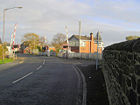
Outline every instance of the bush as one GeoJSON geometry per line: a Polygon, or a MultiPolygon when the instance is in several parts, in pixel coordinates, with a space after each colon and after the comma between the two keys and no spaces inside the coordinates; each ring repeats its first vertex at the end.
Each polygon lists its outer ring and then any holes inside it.
{"type": "Polygon", "coordinates": [[[3,57],[3,46],[4,48],[4,57],[6,57],[6,50],[7,52],[6,44],[2,45],[1,43],[0,46],[0,59],[4,58],[3,57]]]}

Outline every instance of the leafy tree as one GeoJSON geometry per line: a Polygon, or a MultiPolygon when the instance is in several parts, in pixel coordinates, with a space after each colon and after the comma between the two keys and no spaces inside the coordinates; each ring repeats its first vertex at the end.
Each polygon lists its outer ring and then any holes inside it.
{"type": "Polygon", "coordinates": [[[132,40],[140,38],[140,36],[128,36],[127,35],[126,40],[132,40]]]}
{"type": "Polygon", "coordinates": [[[55,47],[56,51],[58,52],[62,47],[62,46],[66,40],[66,35],[62,34],[63,33],[60,33],[56,34],[53,38],[52,42],[52,46],[55,47]]]}
{"type": "Polygon", "coordinates": [[[6,43],[2,43],[4,44],[0,44],[0,59],[4,58],[3,57],[3,49],[4,51],[4,56],[6,56],[6,52],[8,49],[6,47],[6,43]]]}
{"type": "Polygon", "coordinates": [[[39,43],[39,35],[38,35],[34,33],[27,33],[29,34],[25,34],[23,40],[22,40],[24,44],[24,46],[29,47],[31,49],[37,49],[37,47],[39,43]]]}
{"type": "Polygon", "coordinates": [[[2,59],[3,52],[3,48],[1,44],[0,46],[0,59],[2,59]]]}

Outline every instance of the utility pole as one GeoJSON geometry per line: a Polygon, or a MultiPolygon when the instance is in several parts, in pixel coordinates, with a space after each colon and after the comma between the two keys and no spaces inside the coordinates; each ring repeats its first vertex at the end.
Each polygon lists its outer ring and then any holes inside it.
{"type": "Polygon", "coordinates": [[[66,58],[68,58],[69,50],[69,45],[68,34],[68,30],[67,26],[65,26],[66,36],[67,40],[66,38],[68,47],[67,49],[66,58]]]}
{"type": "Polygon", "coordinates": [[[98,55],[99,43],[99,36],[100,32],[98,30],[97,35],[97,51],[96,64],[96,70],[98,70],[98,55]]]}
{"type": "Polygon", "coordinates": [[[81,21],[79,21],[79,52],[80,54],[80,50],[81,38],[81,21]]]}
{"type": "Polygon", "coordinates": [[[68,37],[68,30],[67,26],[65,26],[66,36],[67,40],[66,38],[67,42],[67,44],[69,44],[68,37]]]}
{"type": "Polygon", "coordinates": [[[3,31],[2,42],[3,40],[2,47],[2,59],[4,63],[4,41],[5,37],[4,39],[5,35],[5,13],[6,9],[4,9],[3,12],[3,31]]]}

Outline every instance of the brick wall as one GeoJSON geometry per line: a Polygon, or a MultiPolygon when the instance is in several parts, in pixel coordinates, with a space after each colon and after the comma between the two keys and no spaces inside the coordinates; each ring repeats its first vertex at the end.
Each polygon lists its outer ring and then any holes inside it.
{"type": "MultiPolygon", "coordinates": [[[[94,43],[94,41],[89,42],[91,41],[85,41],[85,46],[82,47],[81,45],[80,49],[80,53],[93,53],[97,52],[97,44],[94,43]]],[[[102,48],[99,48],[98,51],[100,53],[102,53],[102,48]]]]}
{"type": "Polygon", "coordinates": [[[128,41],[112,45],[105,48],[103,52],[103,73],[105,78],[107,89],[110,105],[140,105],[140,39],[138,39],[136,40],[128,41]]]}

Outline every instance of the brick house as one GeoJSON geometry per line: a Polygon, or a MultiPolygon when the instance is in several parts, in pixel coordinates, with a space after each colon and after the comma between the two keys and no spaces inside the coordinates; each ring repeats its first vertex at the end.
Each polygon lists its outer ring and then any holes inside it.
{"type": "MultiPolygon", "coordinates": [[[[93,32],[92,34],[91,32],[90,37],[86,36],[73,35],[68,39],[69,41],[69,48],[72,52],[81,53],[96,53],[97,51],[97,42],[98,41],[94,40],[93,32]],[[78,46],[80,45],[80,47],[78,46]],[[80,44],[79,43],[80,41],[80,44]]],[[[103,48],[103,45],[100,45],[104,43],[101,41],[99,41],[99,50],[98,48],[99,53],[101,53],[103,48]]],[[[66,43],[64,44],[63,45],[63,50],[67,50],[68,48],[68,44],[66,43]]]]}

